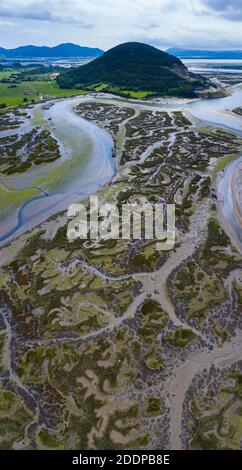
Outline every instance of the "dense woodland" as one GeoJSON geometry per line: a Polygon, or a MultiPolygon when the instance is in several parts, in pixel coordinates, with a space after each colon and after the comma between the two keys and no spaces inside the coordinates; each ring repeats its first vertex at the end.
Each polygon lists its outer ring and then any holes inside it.
{"type": "Polygon", "coordinates": [[[120,91],[124,90],[147,91],[165,95],[176,96],[192,97],[196,96],[196,90],[204,86],[205,80],[200,76],[196,79],[189,74],[186,68],[178,58],[147,45],[138,43],[125,43],[111,49],[102,56],[84,65],[70,69],[66,72],[60,74],[57,81],[61,88],[82,88],[102,85],[102,91],[120,91]]]}

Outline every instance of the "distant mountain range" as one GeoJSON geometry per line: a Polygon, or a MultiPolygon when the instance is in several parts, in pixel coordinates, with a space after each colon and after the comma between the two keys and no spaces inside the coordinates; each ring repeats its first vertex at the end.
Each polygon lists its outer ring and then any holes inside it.
{"type": "MultiPolygon", "coordinates": [[[[94,48],[81,46],[71,43],[64,43],[53,47],[43,46],[36,46],[30,45],[22,46],[12,49],[8,49],[0,47],[0,59],[24,59],[47,58],[95,58],[100,56],[105,52],[98,48],[94,48]]],[[[184,59],[196,58],[211,59],[242,59],[242,50],[210,50],[174,48],[169,48],[166,52],[179,58],[184,59]]]]}
{"type": "Polygon", "coordinates": [[[206,59],[242,59],[242,50],[205,50],[174,48],[169,48],[166,52],[182,59],[190,59],[194,58],[199,59],[199,58],[206,59]]]}
{"type": "Polygon", "coordinates": [[[201,76],[189,73],[184,64],[176,57],[153,47],[145,44],[134,42],[128,42],[117,46],[107,51],[100,57],[84,65],[72,68],[57,77],[57,82],[61,88],[89,88],[102,85],[102,91],[117,91],[122,92],[123,90],[142,91],[147,91],[164,95],[175,96],[192,97],[196,96],[196,90],[205,86],[207,81],[201,76]]]}
{"type": "Polygon", "coordinates": [[[102,55],[104,51],[98,48],[85,47],[70,43],[64,43],[53,47],[43,46],[32,46],[34,45],[21,46],[14,49],[10,49],[0,48],[0,58],[7,59],[13,59],[17,58],[21,59],[48,58],[63,58],[90,57],[94,58],[102,55]]]}

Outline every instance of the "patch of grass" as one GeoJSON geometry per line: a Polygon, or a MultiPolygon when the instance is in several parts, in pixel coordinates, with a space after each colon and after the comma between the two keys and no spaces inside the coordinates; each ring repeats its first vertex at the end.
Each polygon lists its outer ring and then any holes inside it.
{"type": "Polygon", "coordinates": [[[116,93],[120,95],[120,96],[124,96],[129,98],[140,99],[146,98],[152,96],[157,95],[157,93],[146,91],[141,91],[123,90],[119,89],[121,88],[115,87],[111,87],[107,90],[111,93],[116,93]]]}
{"type": "Polygon", "coordinates": [[[238,154],[229,154],[231,155],[226,155],[226,156],[219,159],[214,168],[213,174],[215,177],[217,173],[221,171],[231,162],[236,158],[238,157],[238,154]]]}
{"type": "Polygon", "coordinates": [[[149,397],[147,400],[147,402],[145,410],[145,415],[148,416],[156,416],[160,414],[161,410],[161,401],[160,397],[149,397]]]}
{"type": "Polygon", "coordinates": [[[154,339],[156,339],[157,332],[164,328],[168,320],[168,315],[156,301],[150,300],[144,303],[141,308],[142,320],[141,326],[138,330],[138,333],[144,342],[149,343],[153,343],[154,339]]]}
{"type": "Polygon", "coordinates": [[[59,437],[52,432],[42,429],[39,433],[37,437],[38,445],[39,449],[58,449],[63,448],[63,445],[60,444],[59,437]]]}
{"type": "Polygon", "coordinates": [[[229,239],[220,226],[216,219],[210,218],[208,222],[208,235],[202,251],[202,257],[207,267],[212,266],[216,266],[219,261],[220,261],[222,256],[221,249],[227,247],[229,243],[229,239]]]}
{"type": "Polygon", "coordinates": [[[39,190],[30,188],[25,190],[17,191],[7,191],[4,187],[0,185],[0,210],[1,214],[0,219],[6,216],[7,212],[8,213],[10,214],[12,210],[19,206],[27,200],[33,198],[33,197],[41,195],[40,191],[39,190]]]}
{"type": "Polygon", "coordinates": [[[8,78],[12,75],[13,72],[9,70],[10,71],[4,70],[6,71],[1,71],[0,74],[0,80],[8,78]]]}
{"type": "Polygon", "coordinates": [[[176,331],[166,338],[167,343],[171,346],[175,348],[182,348],[187,346],[190,342],[194,340],[196,336],[194,332],[193,331],[188,329],[178,328],[176,331]]]}
{"type": "Polygon", "coordinates": [[[20,105],[25,104],[33,100],[38,101],[40,100],[40,96],[61,97],[66,97],[74,95],[84,94],[88,92],[83,89],[60,89],[57,85],[55,80],[51,80],[49,81],[33,81],[27,82],[25,81],[18,83],[16,87],[10,88],[8,83],[0,83],[0,103],[6,103],[7,107],[11,107],[20,105]],[[23,103],[24,98],[27,98],[27,102],[23,103]]]}

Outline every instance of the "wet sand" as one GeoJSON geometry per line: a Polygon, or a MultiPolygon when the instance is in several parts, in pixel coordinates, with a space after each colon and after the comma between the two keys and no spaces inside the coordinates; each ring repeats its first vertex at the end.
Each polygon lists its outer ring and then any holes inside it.
{"type": "Polygon", "coordinates": [[[38,225],[52,215],[66,209],[71,203],[76,202],[87,196],[94,194],[111,179],[114,173],[115,165],[112,155],[113,142],[110,136],[103,130],[82,118],[74,112],[73,107],[81,101],[79,97],[55,102],[48,110],[39,105],[34,109],[41,113],[41,118],[45,126],[50,128],[57,139],[62,145],[62,157],[52,165],[44,165],[29,171],[27,175],[18,175],[7,179],[7,183],[13,185],[16,190],[31,188],[43,190],[37,196],[25,201],[20,207],[15,209],[0,225],[0,243],[4,243],[14,237],[38,225]],[[37,186],[38,182],[42,184],[37,186]]]}
{"type": "Polygon", "coordinates": [[[217,206],[219,218],[225,230],[225,231],[236,244],[240,252],[242,252],[242,227],[241,204],[241,183],[238,181],[241,181],[242,155],[227,165],[224,169],[223,172],[218,175],[216,184],[218,200],[217,201],[217,206]]]}

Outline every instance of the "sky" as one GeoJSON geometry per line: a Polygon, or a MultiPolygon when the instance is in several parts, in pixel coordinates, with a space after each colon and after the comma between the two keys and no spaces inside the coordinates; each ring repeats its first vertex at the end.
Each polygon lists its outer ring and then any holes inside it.
{"type": "Polygon", "coordinates": [[[72,42],[76,44],[100,48],[106,50],[120,43],[130,41],[136,41],[148,43],[162,49],[173,47],[213,49],[242,49],[242,0],[0,0],[0,47],[11,48],[27,44],[52,46],[65,42],[72,42]]]}

